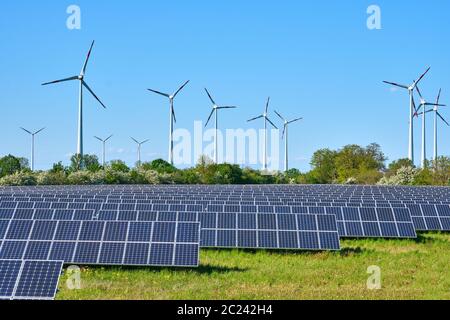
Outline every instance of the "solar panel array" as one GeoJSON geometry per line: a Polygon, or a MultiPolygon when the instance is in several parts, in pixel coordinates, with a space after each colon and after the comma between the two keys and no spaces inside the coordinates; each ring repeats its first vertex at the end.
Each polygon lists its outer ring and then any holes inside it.
{"type": "Polygon", "coordinates": [[[0,262],[0,300],[53,300],[56,294],[59,280],[62,271],[63,261],[42,261],[20,260],[2,260],[0,262]]]}

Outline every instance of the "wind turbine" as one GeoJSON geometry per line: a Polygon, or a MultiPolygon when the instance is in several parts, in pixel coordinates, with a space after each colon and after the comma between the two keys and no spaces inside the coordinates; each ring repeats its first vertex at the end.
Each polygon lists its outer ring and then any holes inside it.
{"type": "Polygon", "coordinates": [[[418,79],[417,81],[413,81],[413,83],[409,86],[391,82],[383,81],[384,83],[388,84],[408,90],[409,94],[410,105],[409,128],[409,144],[408,157],[414,164],[414,129],[413,122],[414,116],[417,111],[415,106],[414,97],[414,91],[417,85],[429,71],[431,68],[429,67],[418,79]]]}
{"type": "Polygon", "coordinates": [[[282,116],[276,110],[275,112],[280,119],[284,122],[284,127],[282,136],[285,140],[285,171],[286,173],[289,169],[288,146],[288,129],[289,125],[295,122],[302,120],[304,118],[298,118],[290,121],[286,119],[282,116]]]}
{"type": "Polygon", "coordinates": [[[261,115],[251,119],[246,122],[251,122],[255,120],[263,118],[264,120],[264,150],[263,169],[265,171],[267,171],[267,125],[268,121],[275,129],[278,129],[275,125],[268,117],[268,112],[270,101],[270,96],[267,101],[264,113],[261,115]]]}
{"type": "Polygon", "coordinates": [[[141,164],[141,149],[142,145],[143,145],[151,140],[148,139],[144,141],[140,142],[134,138],[132,136],[131,138],[138,146],[137,154],[138,158],[138,166],[142,165],[141,164]]]}
{"type": "Polygon", "coordinates": [[[214,158],[216,165],[218,162],[218,111],[224,109],[235,109],[238,107],[234,106],[218,106],[207,89],[205,87],[205,90],[209,98],[212,103],[212,110],[206,123],[205,128],[206,128],[210,121],[213,115],[215,114],[215,144],[214,142],[215,149],[215,153],[214,158]]]}
{"type": "Polygon", "coordinates": [[[21,129],[30,135],[32,140],[31,147],[31,171],[34,171],[34,162],[35,144],[35,136],[42,132],[46,128],[43,128],[35,132],[32,132],[22,127],[21,128],[21,129]]]}
{"type": "Polygon", "coordinates": [[[173,165],[173,153],[174,145],[173,141],[174,121],[176,124],[176,117],[174,107],[174,100],[176,97],[184,88],[190,81],[186,81],[175,93],[171,95],[158,91],[152,89],[148,89],[149,91],[165,97],[169,99],[170,105],[170,116],[169,143],[169,163],[173,165]]]}
{"type": "Polygon", "coordinates": [[[102,139],[96,136],[93,137],[101,142],[102,142],[102,164],[103,168],[105,168],[106,160],[106,145],[107,141],[109,141],[113,136],[114,135],[110,135],[108,138],[104,139],[102,139]]]}
{"type": "Polygon", "coordinates": [[[106,109],[106,107],[84,80],[87,67],[89,60],[95,41],[93,41],[87,55],[86,59],[79,75],[64,79],[45,83],[41,84],[44,86],[63,82],[72,81],[79,81],[79,102],[78,125],[77,153],[83,160],[83,88],[87,89],[92,95],[102,106],[102,107],[106,109]]]}
{"type": "MultiPolygon", "coordinates": [[[[422,121],[423,119],[422,128],[422,167],[425,168],[426,164],[426,114],[429,112],[436,111],[435,128],[435,159],[437,159],[436,152],[437,154],[437,118],[438,112],[438,107],[444,107],[445,105],[439,104],[440,92],[436,103],[429,103],[424,99],[418,86],[415,87],[421,99],[420,104],[418,110],[423,109],[422,113],[416,113],[416,115],[422,115],[422,121]],[[435,108],[432,110],[426,110],[426,106],[432,106],[435,108]]],[[[441,117],[447,124],[449,124],[441,117]]]]}

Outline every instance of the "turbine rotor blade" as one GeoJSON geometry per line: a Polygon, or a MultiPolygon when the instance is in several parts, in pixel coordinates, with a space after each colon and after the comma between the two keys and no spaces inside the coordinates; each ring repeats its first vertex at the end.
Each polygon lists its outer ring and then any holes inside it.
{"type": "Polygon", "coordinates": [[[290,124],[304,119],[302,118],[299,118],[292,120],[287,123],[290,124]]]}
{"type": "Polygon", "coordinates": [[[450,126],[450,125],[442,116],[438,111],[437,114],[441,119],[444,123],[446,123],[447,126],[450,126]]]}
{"type": "Polygon", "coordinates": [[[266,104],[265,112],[267,115],[268,111],[270,102],[270,97],[269,97],[266,104]]]}
{"type": "Polygon", "coordinates": [[[250,122],[264,117],[265,116],[261,115],[260,116],[253,118],[247,121],[248,122],[250,122]]]}
{"type": "Polygon", "coordinates": [[[105,105],[103,103],[97,96],[93,91],[87,84],[83,79],[82,83],[83,85],[93,96],[103,107],[105,109],[107,109],[105,105]]]}
{"type": "Polygon", "coordinates": [[[430,71],[431,67],[429,67],[419,78],[416,82],[415,80],[414,87],[417,87],[418,83],[423,79],[426,74],[430,71]]]}
{"type": "Polygon", "coordinates": [[[177,120],[174,108],[172,106],[171,111],[175,124],[177,121],[177,120]]]}
{"type": "Polygon", "coordinates": [[[213,109],[210,114],[208,119],[205,125],[205,129],[206,128],[210,121],[213,115],[216,110],[214,109],[213,109]]]}
{"type": "Polygon", "coordinates": [[[131,137],[132,140],[139,145],[140,144],[135,138],[131,137]]]}
{"type": "Polygon", "coordinates": [[[34,135],[36,135],[40,133],[46,129],[45,127],[41,129],[34,133],[34,135]]]}
{"type": "Polygon", "coordinates": [[[30,131],[22,127],[21,128],[22,130],[31,135],[32,135],[34,134],[30,131]]]}
{"type": "Polygon", "coordinates": [[[94,138],[102,142],[104,142],[104,140],[96,136],[94,136],[94,138]]]}
{"type": "Polygon", "coordinates": [[[446,105],[433,103],[426,103],[423,105],[430,106],[435,106],[442,107],[446,107],[446,105]]]}
{"type": "Polygon", "coordinates": [[[266,116],[266,120],[276,129],[278,129],[276,125],[267,117],[266,116]]]}
{"type": "Polygon", "coordinates": [[[205,90],[210,100],[213,104],[214,105],[216,105],[216,103],[207,89],[205,87],[205,90]]]}
{"type": "Polygon", "coordinates": [[[441,94],[441,90],[443,89],[440,89],[437,97],[436,104],[439,104],[441,94]]]}
{"type": "Polygon", "coordinates": [[[144,141],[139,144],[141,145],[145,144],[150,141],[150,139],[148,139],[144,141]]]}
{"type": "Polygon", "coordinates": [[[284,139],[287,126],[288,125],[284,125],[282,136],[282,139],[284,139]]]}
{"type": "Polygon", "coordinates": [[[42,86],[64,82],[75,80],[79,80],[79,76],[74,76],[72,77],[59,80],[57,80],[49,82],[43,83],[42,86]]]}
{"type": "Polygon", "coordinates": [[[278,113],[275,109],[274,111],[275,113],[281,120],[286,121],[284,118],[284,117],[281,116],[280,113],[278,113]]]}
{"type": "Polygon", "coordinates": [[[417,85],[417,83],[415,86],[416,90],[418,93],[421,99],[423,99],[423,97],[419,88],[417,85]]]}
{"type": "Polygon", "coordinates": [[[409,89],[409,87],[404,85],[398,84],[393,82],[383,81],[384,83],[388,84],[402,88],[407,89],[409,89]]]}
{"type": "Polygon", "coordinates": [[[165,93],[163,93],[159,91],[151,89],[146,89],[149,91],[155,93],[159,95],[161,95],[165,97],[170,98],[170,95],[165,93]]]}
{"type": "Polygon", "coordinates": [[[110,135],[106,140],[105,138],[105,142],[109,140],[114,136],[112,135],[110,135]]]}
{"type": "Polygon", "coordinates": [[[187,81],[174,93],[173,98],[175,98],[179,93],[179,92],[183,90],[186,85],[191,81],[189,80],[187,81]]]}
{"type": "Polygon", "coordinates": [[[218,107],[218,109],[237,109],[237,107],[235,106],[221,106],[223,107],[218,107]]]}
{"type": "Polygon", "coordinates": [[[81,75],[84,76],[90,57],[93,47],[95,43],[95,41],[93,41],[88,52],[86,59],[81,72],[81,75]]]}

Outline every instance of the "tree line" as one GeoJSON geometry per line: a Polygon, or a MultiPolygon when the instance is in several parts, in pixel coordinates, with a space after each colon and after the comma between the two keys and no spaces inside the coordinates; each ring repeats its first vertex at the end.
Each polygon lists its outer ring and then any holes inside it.
{"type": "Polygon", "coordinates": [[[131,168],[124,162],[120,160],[111,161],[103,168],[96,155],[73,156],[68,167],[61,162],[54,164],[50,170],[33,172],[30,170],[28,160],[10,155],[0,158],[0,185],[7,186],[34,185],[75,185],[98,184],[341,184],[390,185],[450,185],[450,157],[440,157],[434,161],[429,161],[424,168],[416,168],[410,160],[406,159],[397,160],[386,165],[388,160],[382,151],[379,145],[375,143],[365,147],[354,145],[348,145],[338,150],[324,149],[319,150],[314,153],[311,160],[311,170],[303,173],[296,169],[292,169],[287,172],[264,173],[260,171],[231,164],[216,164],[206,156],[202,156],[195,167],[184,169],[179,169],[160,159],[151,162],[139,164],[131,168]]]}

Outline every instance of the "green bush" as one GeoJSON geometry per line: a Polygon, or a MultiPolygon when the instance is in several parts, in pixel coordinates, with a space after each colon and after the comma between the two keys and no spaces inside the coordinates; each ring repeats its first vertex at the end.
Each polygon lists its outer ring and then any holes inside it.
{"type": "Polygon", "coordinates": [[[17,172],[11,175],[6,176],[0,179],[0,185],[5,186],[33,186],[37,185],[37,180],[34,174],[30,172],[24,171],[20,172],[17,172]]]}

